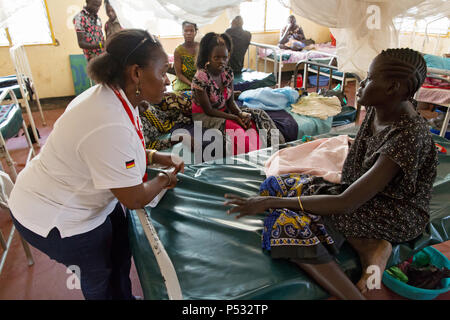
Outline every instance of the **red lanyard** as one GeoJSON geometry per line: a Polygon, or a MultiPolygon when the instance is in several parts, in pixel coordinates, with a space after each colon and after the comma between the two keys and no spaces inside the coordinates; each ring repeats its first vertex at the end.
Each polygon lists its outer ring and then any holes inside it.
{"type": "MultiPolygon", "coordinates": [[[[139,116],[136,117],[136,121],[134,121],[133,113],[132,112],[129,106],[129,105],[122,96],[120,92],[116,89],[112,87],[111,88],[121,102],[131,122],[135,128],[136,131],[142,143],[144,150],[145,155],[146,153],[145,142],[139,120],[139,116]]],[[[147,172],[145,172],[145,174],[143,178],[143,182],[147,181],[147,172]]],[[[146,157],[146,162],[147,160],[147,155],[146,157]]]]}

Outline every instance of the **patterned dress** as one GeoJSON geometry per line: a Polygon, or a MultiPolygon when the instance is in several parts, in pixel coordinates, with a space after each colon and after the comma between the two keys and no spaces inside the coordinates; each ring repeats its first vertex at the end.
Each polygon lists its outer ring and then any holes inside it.
{"type": "Polygon", "coordinates": [[[437,170],[437,151],[426,121],[419,114],[413,118],[405,116],[398,122],[373,135],[370,124],[374,121],[375,112],[374,108],[370,108],[345,161],[342,174],[342,184],[348,186],[369,170],[375,163],[380,154],[387,156],[401,168],[400,172],[387,186],[383,191],[359,208],[353,213],[345,215],[336,215],[332,217],[337,228],[347,237],[360,237],[382,239],[392,242],[403,242],[411,240],[423,233],[429,221],[429,206],[433,183],[435,179],[437,170]]]}
{"type": "Polygon", "coordinates": [[[184,94],[178,95],[172,92],[173,93],[166,93],[161,103],[154,105],[148,105],[148,109],[140,114],[140,118],[143,128],[144,137],[147,149],[162,150],[169,149],[172,145],[171,138],[165,138],[164,135],[171,132],[178,125],[186,125],[192,123],[191,112],[191,98],[184,94]]]}
{"type": "MultiPolygon", "coordinates": [[[[196,56],[190,54],[188,50],[182,45],[179,45],[174,51],[179,54],[181,58],[182,73],[187,79],[192,80],[196,72],[196,56]]],[[[180,91],[191,90],[191,86],[188,84],[183,82],[177,78],[173,83],[173,87],[174,91],[180,91]]]]}
{"type": "MultiPolygon", "coordinates": [[[[264,227],[262,237],[262,248],[271,251],[272,258],[295,258],[305,263],[325,263],[330,261],[338,252],[344,240],[343,236],[333,228],[329,217],[323,217],[299,211],[297,212],[284,208],[280,209],[270,209],[270,212],[264,220],[264,227]]],[[[296,197],[299,195],[311,195],[316,193],[316,186],[327,182],[321,178],[312,176],[305,174],[285,174],[280,176],[272,176],[266,179],[260,186],[260,196],[288,197],[296,197]]]]}
{"type": "MultiPolygon", "coordinates": [[[[192,91],[197,90],[205,91],[210,101],[211,107],[227,113],[226,103],[233,91],[233,83],[234,75],[232,69],[227,65],[221,75],[223,86],[222,91],[206,69],[201,69],[197,71],[192,81],[192,91]]],[[[280,144],[284,143],[285,139],[283,135],[277,128],[274,122],[264,110],[245,107],[239,109],[244,112],[250,113],[255,129],[259,132],[267,132],[266,136],[260,136],[266,146],[271,146],[273,130],[277,130],[278,134],[277,141],[280,144]]],[[[226,135],[227,123],[232,122],[239,126],[233,121],[222,118],[209,116],[203,112],[199,102],[194,93],[192,107],[193,113],[192,115],[193,121],[201,121],[204,129],[217,129],[221,131],[224,138],[226,141],[226,135]]]]}
{"type": "MultiPolygon", "coordinates": [[[[81,12],[80,12],[74,17],[73,22],[76,32],[83,32],[84,39],[87,43],[94,44],[104,43],[104,37],[102,29],[102,24],[100,19],[97,15],[93,15],[86,10],[84,7],[81,12]]],[[[88,61],[94,57],[98,56],[103,52],[104,48],[102,49],[83,49],[83,52],[87,60],[88,61]]]]}
{"type": "Polygon", "coordinates": [[[307,175],[291,174],[267,178],[260,187],[261,196],[295,197],[299,194],[307,195],[328,194],[336,195],[341,193],[370,169],[382,153],[398,164],[401,170],[385,189],[352,213],[319,217],[303,212],[295,212],[285,209],[270,210],[270,214],[264,219],[263,248],[270,250],[273,258],[296,258],[304,262],[321,263],[330,260],[342,243],[342,239],[347,237],[378,239],[383,239],[393,243],[399,243],[411,240],[421,235],[429,221],[429,207],[433,182],[436,176],[437,164],[437,151],[425,120],[419,114],[412,118],[406,116],[376,134],[372,134],[371,125],[375,115],[375,110],[369,107],[368,111],[344,164],[341,184],[334,184],[317,177],[312,177],[307,175]]]}

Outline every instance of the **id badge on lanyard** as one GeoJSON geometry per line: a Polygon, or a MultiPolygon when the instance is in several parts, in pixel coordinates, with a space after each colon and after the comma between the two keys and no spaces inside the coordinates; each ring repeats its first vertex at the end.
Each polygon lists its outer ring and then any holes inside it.
{"type": "MultiPolygon", "coordinates": [[[[138,115],[134,120],[134,116],[128,104],[122,96],[120,92],[116,89],[112,87],[111,88],[121,102],[123,107],[125,110],[138,135],[140,139],[144,149],[144,154],[146,154],[145,142],[140,123],[138,115]]],[[[143,182],[148,181],[148,176],[146,171],[143,178],[143,182]]],[[[147,161],[147,156],[146,158],[146,163],[147,161]]]]}

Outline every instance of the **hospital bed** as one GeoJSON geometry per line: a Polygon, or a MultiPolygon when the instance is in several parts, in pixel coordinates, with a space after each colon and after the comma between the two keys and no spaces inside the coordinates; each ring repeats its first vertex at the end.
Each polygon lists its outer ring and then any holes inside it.
{"type": "Polygon", "coordinates": [[[8,88],[4,88],[0,94],[0,159],[4,159],[10,171],[11,176],[14,182],[17,177],[17,172],[12,158],[7,148],[6,141],[7,140],[17,135],[22,128],[24,133],[29,149],[26,161],[27,164],[35,154],[27,128],[22,116],[22,112],[17,98],[15,93],[14,86],[8,88]],[[12,103],[6,105],[5,101],[11,101],[12,103]]]}
{"type": "MultiPolygon", "coordinates": [[[[341,82],[341,92],[345,92],[345,88],[346,84],[350,81],[355,81],[355,96],[354,100],[356,104],[357,99],[356,95],[360,79],[357,75],[351,74],[344,72],[339,71],[337,67],[333,65],[333,62],[336,57],[334,56],[329,56],[332,58],[325,61],[323,59],[307,60],[303,60],[298,62],[295,67],[294,72],[294,79],[297,79],[298,75],[299,69],[303,69],[303,83],[302,88],[305,92],[307,88],[307,81],[310,72],[314,73],[316,78],[316,92],[320,91],[319,90],[320,77],[328,77],[328,90],[332,90],[332,78],[341,82]]],[[[358,123],[361,109],[361,105],[357,104],[356,109],[355,123],[358,123]]],[[[294,88],[298,89],[295,81],[293,82],[294,88]]]]}
{"type": "MultiPolygon", "coordinates": [[[[258,63],[260,60],[264,61],[264,72],[267,72],[267,62],[273,63],[273,73],[277,82],[278,87],[281,87],[281,76],[283,67],[287,65],[295,66],[300,61],[320,58],[332,56],[335,56],[336,48],[328,43],[318,44],[314,45],[315,50],[309,50],[295,51],[282,49],[275,45],[266,44],[251,42],[250,45],[255,47],[255,56],[256,70],[258,70],[258,63]]],[[[247,55],[248,65],[250,65],[250,53],[247,55]]]]}
{"type": "MultiPolygon", "coordinates": [[[[186,166],[184,174],[179,174],[179,182],[176,188],[168,191],[156,208],[148,208],[129,212],[129,235],[133,256],[145,299],[206,299],[221,300],[244,299],[310,300],[325,299],[330,296],[308,276],[293,264],[284,260],[275,260],[261,250],[261,237],[263,225],[263,216],[246,217],[238,220],[225,214],[226,209],[223,205],[225,193],[233,193],[245,196],[256,195],[265,177],[262,171],[264,162],[271,156],[270,148],[249,153],[245,158],[234,157],[223,160],[233,164],[210,162],[186,166]],[[160,269],[155,254],[164,268],[160,269]],[[151,223],[153,231],[146,221],[151,223]]],[[[450,239],[450,171],[450,155],[440,153],[437,177],[434,183],[431,205],[431,221],[424,234],[409,242],[394,246],[388,267],[407,259],[426,246],[443,242],[450,239]]],[[[336,260],[347,275],[356,283],[362,271],[356,254],[348,244],[344,245],[336,260]]],[[[434,134],[435,141],[450,151],[450,142],[434,134]]],[[[298,145],[302,141],[295,141],[284,146],[298,145]]],[[[340,134],[356,135],[354,130],[340,134]]],[[[330,137],[336,134],[325,134],[317,137],[330,137]]],[[[156,169],[150,169],[150,174],[155,174],[156,169]]]]}
{"type": "MultiPolygon", "coordinates": [[[[10,54],[15,70],[16,74],[12,76],[0,77],[0,93],[3,92],[9,88],[12,88],[19,102],[23,105],[28,116],[29,123],[31,127],[33,135],[38,147],[40,148],[39,137],[28,100],[30,100],[33,95],[37,105],[44,127],[46,123],[43,113],[38,93],[35,85],[26,53],[24,45],[14,45],[10,50],[10,54]],[[5,86],[1,86],[2,82],[4,84],[10,84],[5,86]]],[[[12,99],[11,95],[6,95],[4,98],[4,103],[11,103],[12,99]]]]}
{"type": "MultiPolygon", "coordinates": [[[[447,133],[448,126],[450,118],[450,89],[434,88],[429,88],[422,86],[416,93],[414,98],[418,101],[425,102],[446,107],[446,112],[444,120],[440,132],[440,136],[445,137],[447,133]]],[[[428,75],[446,76],[449,77],[450,75],[450,59],[436,56],[430,55],[425,54],[424,57],[427,63],[427,71],[428,75]]]]}

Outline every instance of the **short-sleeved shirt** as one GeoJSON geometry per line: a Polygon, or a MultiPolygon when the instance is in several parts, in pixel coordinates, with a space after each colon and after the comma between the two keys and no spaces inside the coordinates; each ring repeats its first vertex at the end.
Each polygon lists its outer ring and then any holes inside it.
{"type": "Polygon", "coordinates": [[[331,216],[338,229],[348,237],[357,237],[381,239],[393,242],[402,242],[411,240],[420,235],[424,230],[429,221],[429,208],[433,183],[436,176],[437,164],[437,151],[426,122],[418,113],[415,117],[403,116],[400,121],[389,126],[376,134],[372,134],[371,125],[375,115],[375,108],[368,107],[368,111],[344,164],[342,174],[342,184],[349,185],[356,181],[374,165],[380,155],[386,156],[397,164],[401,170],[385,189],[363,205],[354,212],[350,214],[331,216]]]}
{"type": "MultiPolygon", "coordinates": [[[[230,67],[226,66],[224,70],[221,74],[223,85],[223,92],[219,87],[217,83],[212,79],[209,73],[205,68],[197,70],[192,82],[191,86],[192,90],[197,89],[205,91],[210,101],[212,108],[219,109],[223,108],[225,105],[227,100],[224,94],[226,89],[226,97],[230,97],[231,93],[233,89],[233,81],[234,77],[232,69],[230,67]]],[[[194,95],[194,102],[199,105],[201,104],[196,100],[195,93],[194,95]]]]}
{"type": "MultiPolygon", "coordinates": [[[[82,11],[81,11],[74,17],[73,22],[76,32],[82,32],[84,36],[85,41],[90,44],[95,44],[104,43],[104,37],[102,29],[102,25],[100,17],[98,15],[94,15],[90,13],[84,7],[82,11]]],[[[83,49],[83,53],[88,61],[94,57],[100,55],[103,51],[103,49],[83,49]]]]}
{"type": "Polygon", "coordinates": [[[229,63],[235,75],[236,74],[240,74],[242,71],[244,63],[244,58],[249,45],[251,40],[251,33],[240,28],[230,28],[226,30],[227,35],[228,33],[232,39],[233,47],[230,58],[229,63]]]}
{"type": "MultiPolygon", "coordinates": [[[[9,204],[13,215],[23,226],[45,238],[55,226],[60,232],[63,238],[87,232],[102,224],[118,202],[110,189],[135,186],[141,184],[146,168],[145,150],[134,126],[119,99],[108,86],[96,85],[85,91],[71,102],[64,113],[55,123],[53,129],[41,151],[19,174],[9,200],[9,204]]],[[[129,105],[136,123],[141,126],[138,110],[131,105],[121,89],[121,94],[129,105]]]]}

